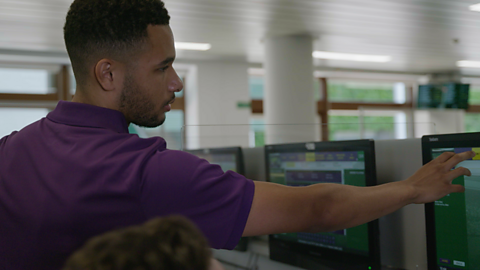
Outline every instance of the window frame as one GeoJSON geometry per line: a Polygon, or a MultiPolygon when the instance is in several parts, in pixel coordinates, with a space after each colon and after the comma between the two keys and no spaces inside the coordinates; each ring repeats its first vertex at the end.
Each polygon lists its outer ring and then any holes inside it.
{"type": "MultiPolygon", "coordinates": [[[[363,108],[380,109],[384,109],[390,111],[403,111],[414,108],[413,95],[413,90],[416,85],[414,81],[397,80],[389,79],[380,79],[376,81],[386,82],[403,82],[406,86],[406,96],[405,103],[398,103],[360,102],[330,102],[328,98],[327,86],[328,87],[327,79],[344,80],[367,81],[375,81],[374,79],[353,78],[337,77],[323,77],[317,78],[320,82],[320,99],[317,103],[317,113],[320,117],[322,129],[321,130],[321,137],[322,141],[329,141],[328,120],[328,114],[330,110],[359,110],[363,108]]],[[[263,114],[263,100],[253,99],[251,102],[251,114],[263,114]]]]}
{"type": "Polygon", "coordinates": [[[38,107],[51,109],[55,107],[59,100],[71,100],[72,96],[70,94],[70,78],[69,67],[66,65],[45,65],[33,64],[29,65],[25,64],[21,65],[17,64],[2,64],[0,67],[12,68],[35,69],[44,69],[55,72],[55,82],[56,88],[54,93],[46,94],[24,94],[4,93],[0,93],[0,106],[3,107],[40,108],[38,107]]]}

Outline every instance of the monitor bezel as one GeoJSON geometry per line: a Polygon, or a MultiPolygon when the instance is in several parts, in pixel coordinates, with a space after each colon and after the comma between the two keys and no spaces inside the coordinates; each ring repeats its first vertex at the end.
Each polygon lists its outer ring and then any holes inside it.
{"type": "MultiPolygon", "coordinates": [[[[380,269],[380,254],[379,231],[378,219],[368,223],[369,241],[369,255],[365,256],[333,250],[331,249],[277,239],[272,235],[269,236],[269,246],[270,250],[284,249],[302,256],[306,256],[310,259],[328,267],[335,267],[335,269],[343,269],[342,266],[346,269],[355,269],[347,262],[353,262],[359,265],[359,269],[366,269],[370,266],[374,269],[380,269]]],[[[266,145],[265,148],[266,181],[270,183],[269,166],[269,154],[281,152],[319,152],[323,151],[327,152],[338,151],[364,151],[365,155],[365,164],[366,186],[371,186],[376,185],[376,168],[374,144],[374,140],[354,140],[350,141],[315,142],[266,145]]],[[[304,265],[298,265],[284,258],[285,256],[272,256],[272,252],[270,252],[270,259],[298,266],[305,267],[304,265]]]]}
{"type": "MultiPolygon", "coordinates": [[[[431,150],[435,148],[450,148],[473,147],[480,147],[480,131],[475,133],[457,133],[453,134],[431,135],[423,136],[421,141],[422,147],[422,156],[423,164],[426,164],[432,160],[431,150]]],[[[425,204],[425,217],[427,248],[427,258],[428,270],[438,270],[439,268],[437,255],[436,242],[435,213],[434,202],[425,204]]]]}
{"type": "Polygon", "coordinates": [[[211,154],[235,154],[236,160],[236,167],[237,173],[242,174],[240,175],[245,175],[245,165],[244,165],[242,149],[241,147],[216,147],[214,148],[203,148],[195,149],[189,150],[191,149],[185,150],[185,151],[192,154],[197,155],[198,153],[205,154],[205,151],[207,151],[211,154]]]}

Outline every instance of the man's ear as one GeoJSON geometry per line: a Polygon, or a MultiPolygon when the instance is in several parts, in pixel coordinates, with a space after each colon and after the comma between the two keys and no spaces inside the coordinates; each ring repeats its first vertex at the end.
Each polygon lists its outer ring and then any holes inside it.
{"type": "Polygon", "coordinates": [[[119,79],[114,75],[115,63],[113,60],[107,59],[103,59],[99,61],[98,61],[96,65],[94,70],[96,79],[98,83],[102,88],[103,90],[107,91],[111,91],[115,90],[115,79],[119,79]]]}

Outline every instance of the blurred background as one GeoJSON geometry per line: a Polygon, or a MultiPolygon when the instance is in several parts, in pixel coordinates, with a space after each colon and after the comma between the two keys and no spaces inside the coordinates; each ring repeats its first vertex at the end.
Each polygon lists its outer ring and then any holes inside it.
{"type": "MultiPolygon", "coordinates": [[[[158,128],[147,129],[132,125],[129,131],[142,137],[163,136],[171,149],[235,146],[252,147],[266,144],[314,140],[318,141],[372,138],[377,140],[415,138],[426,134],[480,131],[480,63],[480,22],[480,13],[476,12],[476,1],[420,0],[279,0],[249,0],[241,1],[219,0],[165,0],[177,46],[177,59],[174,66],[184,81],[185,89],[179,93],[166,122],[158,128]]],[[[54,108],[59,100],[70,100],[75,90],[75,81],[64,45],[62,29],[71,0],[0,0],[0,138],[43,117],[54,108]]]]}

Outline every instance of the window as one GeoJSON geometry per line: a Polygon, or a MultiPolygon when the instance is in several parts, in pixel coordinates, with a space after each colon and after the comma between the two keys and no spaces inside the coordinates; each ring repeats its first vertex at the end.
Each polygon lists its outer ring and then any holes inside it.
{"type": "Polygon", "coordinates": [[[469,104],[474,105],[480,105],[480,85],[470,85],[469,94],[469,104]]]}
{"type": "Polygon", "coordinates": [[[328,95],[329,102],[367,102],[390,103],[405,103],[405,84],[403,83],[384,82],[366,81],[355,81],[335,79],[327,79],[328,95]]]}
{"type": "Polygon", "coordinates": [[[264,96],[264,78],[261,76],[249,76],[249,87],[250,95],[251,99],[256,100],[263,100],[264,96]]]}
{"type": "MultiPolygon", "coordinates": [[[[354,79],[332,78],[326,78],[328,95],[326,102],[322,96],[320,78],[314,78],[314,96],[317,103],[318,112],[320,116],[328,126],[329,131],[321,134],[323,140],[357,139],[364,138],[387,139],[402,139],[412,135],[413,130],[412,123],[407,123],[407,111],[412,109],[411,97],[413,81],[408,83],[386,79],[378,80],[358,78],[354,79]],[[349,112],[346,115],[337,115],[339,111],[349,112]],[[371,110],[367,114],[358,112],[366,109],[371,110]]],[[[250,95],[252,102],[252,114],[263,114],[264,79],[261,75],[253,74],[249,76],[250,95]]],[[[257,120],[251,119],[251,129],[250,144],[258,146],[264,144],[265,134],[265,128],[261,129],[254,124],[257,120]]]]}
{"type": "Polygon", "coordinates": [[[0,93],[17,94],[48,94],[56,92],[56,82],[55,75],[52,71],[44,69],[32,69],[10,68],[0,68],[0,93]]]}
{"type": "Polygon", "coordinates": [[[33,64],[29,65],[25,64],[2,64],[0,67],[0,137],[4,137],[14,131],[18,131],[30,124],[46,116],[50,110],[54,108],[59,100],[63,99],[62,95],[63,85],[62,76],[67,67],[54,64],[33,64]]]}
{"type": "Polygon", "coordinates": [[[465,125],[465,132],[480,132],[480,113],[465,113],[464,123],[465,125]]]}
{"type": "Polygon", "coordinates": [[[250,146],[253,147],[260,147],[265,145],[265,122],[262,116],[254,116],[254,117],[250,119],[250,146]]]}
{"type": "Polygon", "coordinates": [[[333,141],[342,140],[369,139],[383,140],[388,139],[403,139],[407,138],[407,131],[406,114],[401,111],[387,111],[383,110],[369,111],[332,111],[329,112],[329,140],[333,141]]]}
{"type": "Polygon", "coordinates": [[[10,134],[14,131],[18,131],[30,124],[44,117],[48,114],[49,110],[41,108],[0,108],[0,138],[10,134]]]}
{"type": "Polygon", "coordinates": [[[402,82],[391,82],[367,80],[327,79],[328,95],[328,102],[331,104],[328,113],[328,131],[329,140],[374,139],[402,139],[407,138],[407,131],[408,127],[406,114],[404,108],[412,105],[406,103],[407,97],[406,84],[402,82]]]}

